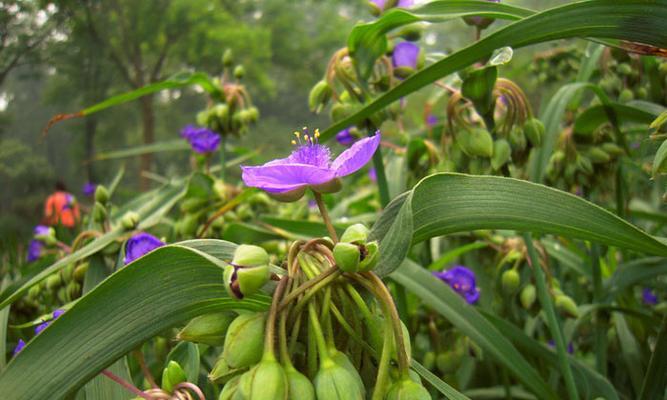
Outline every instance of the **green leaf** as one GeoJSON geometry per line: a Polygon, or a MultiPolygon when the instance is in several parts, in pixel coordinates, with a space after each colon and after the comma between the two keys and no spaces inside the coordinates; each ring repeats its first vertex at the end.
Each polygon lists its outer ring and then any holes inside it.
{"type": "MultiPolygon", "coordinates": [[[[320,140],[328,140],[341,130],[360,122],[403,97],[435,81],[488,57],[498,48],[508,46],[515,49],[537,43],[573,37],[587,37],[626,40],[661,47],[667,47],[667,31],[663,28],[667,13],[667,0],[648,1],[644,0],[626,0],[621,3],[604,0],[588,0],[557,7],[522,19],[496,31],[479,41],[444,58],[414,74],[392,89],[374,100],[352,115],[334,124],[322,132],[320,140]]],[[[348,46],[353,54],[357,49],[348,42],[348,46]]],[[[376,52],[381,48],[373,44],[371,52],[376,52]]],[[[368,47],[368,41],[354,39],[359,43],[363,42],[368,47]]],[[[354,57],[360,58],[357,52],[354,57]]]]}
{"type": "Polygon", "coordinates": [[[639,394],[641,390],[644,374],[644,368],[645,364],[642,363],[642,356],[640,346],[628,325],[624,315],[617,313],[614,317],[615,326],[621,350],[620,354],[631,381],[635,394],[639,394]]]}
{"type": "Polygon", "coordinates": [[[574,195],[545,186],[510,178],[487,176],[478,176],[450,173],[440,173],[424,178],[407,194],[394,200],[381,215],[372,232],[373,237],[381,239],[382,257],[377,272],[384,275],[392,272],[406,255],[410,242],[417,243],[437,236],[482,229],[506,229],[526,232],[545,233],[602,243],[645,253],[663,256],[667,255],[667,245],[663,242],[596,205],[574,195]],[[413,215],[413,220],[409,221],[409,215],[413,215]]]}
{"type": "Polygon", "coordinates": [[[656,115],[644,109],[627,104],[612,103],[607,106],[602,105],[598,105],[588,108],[575,119],[574,132],[578,134],[590,135],[599,127],[603,124],[609,121],[608,112],[608,108],[611,108],[616,117],[619,126],[624,123],[632,123],[649,124],[655,119],[656,115]]]}
{"type": "MultiPolygon", "coordinates": [[[[522,330],[506,320],[487,312],[481,313],[508,339],[521,350],[530,355],[549,364],[553,369],[558,369],[558,358],[555,352],[544,345],[527,336],[522,330]]],[[[612,384],[603,376],[572,356],[568,356],[573,372],[574,378],[581,395],[585,399],[593,399],[599,396],[608,400],[618,400],[618,395],[612,384]]]]}
{"type": "Polygon", "coordinates": [[[647,371],[642,384],[642,388],[639,396],[639,400],[644,400],[657,399],[664,395],[667,384],[667,359],[664,354],[667,354],[667,317],[664,316],[662,324],[647,371]]]}
{"type": "MultiPolygon", "coordinates": [[[[269,296],[262,294],[248,297],[242,301],[232,300],[227,296],[222,283],[222,262],[213,256],[186,246],[200,244],[198,240],[177,245],[170,245],[159,248],[116,272],[80,300],[68,311],[49,326],[46,330],[29,342],[22,352],[10,362],[0,378],[0,387],[17,399],[61,398],[71,393],[116,360],[151,337],[171,327],[201,314],[232,309],[263,310],[269,306],[269,296]]],[[[236,245],[223,241],[216,241],[217,253],[231,259],[236,245]]],[[[211,241],[206,241],[202,246],[210,246],[211,241]]]]}
{"type": "Polygon", "coordinates": [[[656,154],[653,161],[652,172],[653,177],[657,176],[659,173],[663,173],[667,172],[667,167],[666,163],[667,159],[667,141],[663,141],[656,154]]]}
{"type": "Polygon", "coordinates": [[[558,397],[551,388],[542,378],[539,374],[506,338],[472,306],[467,304],[463,298],[447,285],[436,278],[428,271],[410,260],[405,260],[399,269],[393,272],[390,277],[418,297],[425,304],[444,317],[483,349],[485,353],[491,355],[495,360],[506,368],[527,388],[534,393],[541,399],[557,399],[558,397]]]}
{"type": "Polygon", "coordinates": [[[110,151],[97,153],[94,159],[96,161],[123,158],[132,157],[146,154],[150,154],[162,152],[183,151],[191,150],[189,143],[183,140],[174,140],[172,141],[161,142],[129,147],[131,148],[110,151]]]}
{"type": "Polygon", "coordinates": [[[605,282],[605,290],[606,294],[609,298],[613,298],[618,294],[622,293],[628,288],[643,282],[652,282],[659,276],[667,274],[667,263],[664,258],[654,257],[649,258],[644,258],[635,260],[619,265],[612,276],[605,282]]]}
{"type": "Polygon", "coordinates": [[[194,343],[184,341],[176,345],[170,352],[165,363],[166,366],[169,361],[176,361],[181,367],[186,374],[188,382],[197,383],[199,378],[200,362],[200,355],[198,346],[194,343]]]}
{"type": "Polygon", "coordinates": [[[411,362],[411,368],[427,381],[448,399],[453,400],[470,400],[469,398],[455,389],[439,378],[426,368],[419,363],[413,359],[411,362]]]}

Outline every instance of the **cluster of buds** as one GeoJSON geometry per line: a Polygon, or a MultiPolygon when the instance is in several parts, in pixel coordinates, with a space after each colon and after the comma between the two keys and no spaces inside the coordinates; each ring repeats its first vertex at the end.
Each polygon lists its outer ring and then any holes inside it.
{"type": "Polygon", "coordinates": [[[570,46],[566,47],[559,47],[535,54],[532,62],[529,68],[538,84],[542,85],[566,81],[571,81],[580,69],[580,65],[584,54],[581,50],[575,46],[570,46]]]}
{"type": "Polygon", "coordinates": [[[223,136],[239,136],[247,131],[250,125],[256,123],[259,117],[259,111],[253,104],[250,96],[244,85],[240,83],[245,74],[245,68],[241,65],[234,66],[232,51],[228,49],[224,53],[222,58],[224,69],[222,77],[216,81],[220,88],[221,96],[215,99],[211,99],[206,109],[198,113],[196,118],[197,124],[223,136]]]}
{"type": "Polygon", "coordinates": [[[617,98],[619,102],[624,103],[637,99],[642,100],[649,100],[663,105],[667,104],[667,98],[665,94],[667,87],[667,61],[658,57],[645,64],[642,57],[619,49],[605,49],[601,58],[601,66],[602,76],[598,84],[611,96],[617,98]]]}
{"type": "MultiPolygon", "coordinates": [[[[423,387],[419,378],[409,368],[411,349],[408,330],[400,320],[388,289],[371,270],[378,260],[377,242],[368,241],[368,230],[360,225],[353,225],[346,230],[337,244],[327,237],[295,242],[290,248],[282,274],[272,276],[276,282],[270,311],[210,314],[194,319],[178,334],[179,339],[224,347],[209,374],[209,379],[224,386],[219,399],[300,399],[365,399],[371,387],[375,399],[431,399],[429,392],[423,387]]],[[[269,256],[265,250],[255,246],[243,245],[238,247],[223,275],[225,287],[233,298],[248,298],[263,288],[272,287],[269,256]]]]}

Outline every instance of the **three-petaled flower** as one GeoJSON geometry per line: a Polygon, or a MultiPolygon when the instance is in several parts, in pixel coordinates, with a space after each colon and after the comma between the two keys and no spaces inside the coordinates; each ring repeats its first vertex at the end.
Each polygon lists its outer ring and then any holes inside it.
{"type": "Polygon", "coordinates": [[[192,149],[196,152],[202,154],[209,154],[217,151],[220,145],[221,139],[220,135],[206,128],[201,128],[189,125],[181,130],[181,136],[187,140],[190,144],[192,149]]]}
{"type": "MultiPolygon", "coordinates": [[[[332,192],[338,190],[340,186],[339,178],[352,174],[364,166],[371,158],[379,146],[381,139],[379,131],[373,136],[358,141],[332,161],[329,147],[318,143],[319,134],[316,130],[314,137],[310,137],[307,132],[303,136],[303,140],[289,157],[272,161],[260,166],[242,166],[242,178],[247,186],[260,188],[279,200],[286,201],[295,201],[302,197],[306,188],[323,193],[332,192]]],[[[296,137],[301,141],[300,133],[295,132],[296,137]]]]}
{"type": "Polygon", "coordinates": [[[455,291],[463,297],[470,304],[474,304],[478,301],[480,294],[480,290],[476,285],[475,275],[473,271],[463,266],[455,266],[447,270],[440,272],[435,272],[434,275],[446,283],[455,291]]]}
{"type": "Polygon", "coordinates": [[[642,292],[642,297],[644,304],[649,305],[656,305],[658,302],[658,297],[651,288],[644,288],[642,292]]]}
{"type": "Polygon", "coordinates": [[[148,253],[157,248],[166,245],[161,240],[154,236],[145,232],[141,232],[131,237],[127,242],[125,249],[125,253],[124,264],[126,265],[148,253]]]}

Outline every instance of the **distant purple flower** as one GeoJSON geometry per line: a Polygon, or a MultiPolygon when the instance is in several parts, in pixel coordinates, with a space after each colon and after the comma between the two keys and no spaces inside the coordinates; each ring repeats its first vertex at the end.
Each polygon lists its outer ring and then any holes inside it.
{"type": "Polygon", "coordinates": [[[50,235],[51,228],[49,226],[43,225],[38,225],[33,229],[33,234],[36,236],[46,236],[50,235]]]}
{"type": "Polygon", "coordinates": [[[41,257],[44,246],[42,242],[38,240],[31,240],[28,245],[27,262],[31,262],[35,261],[41,257]]]}
{"type": "Polygon", "coordinates": [[[220,145],[221,139],[220,135],[206,128],[198,128],[188,124],[181,132],[181,136],[189,142],[193,150],[198,153],[203,154],[211,153],[217,151],[220,145]]]}
{"type": "Polygon", "coordinates": [[[94,196],[96,190],[97,184],[91,182],[87,182],[82,186],[82,191],[85,196],[90,197],[94,196]]]}
{"type": "MultiPolygon", "coordinates": [[[[464,17],[465,21],[471,25],[473,25],[478,26],[482,28],[486,28],[492,21],[493,23],[493,19],[486,17],[476,16],[472,16],[470,17],[464,17]]],[[[486,0],[489,2],[500,3],[500,0],[486,0]]]]}
{"type": "Polygon", "coordinates": [[[377,182],[377,173],[375,168],[373,167],[371,167],[368,172],[368,176],[371,181],[376,182],[377,182]]]}
{"type": "Polygon", "coordinates": [[[73,204],[74,206],[75,199],[73,195],[69,193],[66,193],[65,197],[66,201],[65,203],[62,207],[62,211],[72,209],[73,204]]]}
{"type": "Polygon", "coordinates": [[[127,242],[125,249],[125,253],[124,264],[126,265],[130,263],[155,249],[166,244],[154,236],[144,232],[141,232],[131,237],[127,242]]]}
{"type": "MultiPolygon", "coordinates": [[[[414,4],[414,0],[398,0],[397,4],[396,2],[396,7],[404,8],[408,8],[412,6],[414,4]]],[[[369,0],[382,11],[384,11],[387,4],[387,0],[369,0]]]]}
{"type": "Polygon", "coordinates": [[[415,69],[416,70],[420,52],[420,47],[414,43],[408,42],[402,42],[397,44],[394,48],[392,56],[392,62],[393,66],[397,68],[403,67],[415,69]]]}
{"type": "Polygon", "coordinates": [[[61,316],[65,311],[61,309],[56,309],[52,314],[52,319],[50,320],[45,321],[35,327],[34,331],[36,335],[40,333],[49,326],[51,322],[61,316]]]}
{"type": "MultiPolygon", "coordinates": [[[[574,352],[573,344],[572,343],[568,343],[567,347],[567,351],[569,354],[573,354],[574,352]]],[[[553,339],[552,339],[548,341],[548,343],[549,347],[554,348],[555,348],[555,343],[553,339]]]]}
{"type": "Polygon", "coordinates": [[[308,203],[308,208],[312,210],[317,210],[318,208],[317,202],[313,199],[309,199],[307,205],[308,203]]]}
{"type": "Polygon", "coordinates": [[[658,302],[658,296],[649,288],[644,288],[642,292],[642,296],[644,304],[649,305],[656,305],[658,302]]]}
{"type": "Polygon", "coordinates": [[[478,287],[476,287],[475,275],[473,271],[463,266],[455,266],[450,269],[440,272],[435,272],[434,275],[446,283],[466,300],[469,304],[473,304],[477,302],[480,295],[480,291],[478,287]]]}
{"type": "Polygon", "coordinates": [[[350,128],[347,128],[337,133],[336,138],[337,142],[342,145],[346,146],[350,145],[356,141],[356,139],[350,132],[350,128]]]}
{"type": "Polygon", "coordinates": [[[17,345],[14,350],[13,353],[14,357],[15,356],[20,352],[22,351],[26,344],[22,339],[19,339],[17,345]]]}
{"type": "Polygon", "coordinates": [[[379,146],[382,135],[378,131],[375,135],[358,141],[342,153],[332,162],[329,148],[318,143],[316,139],[307,138],[305,143],[299,145],[297,149],[293,151],[289,157],[272,161],[260,166],[242,166],[242,177],[246,185],[250,187],[257,187],[270,193],[279,194],[325,184],[335,179],[349,175],[363,167],[371,158],[379,146]]]}
{"type": "Polygon", "coordinates": [[[438,118],[435,116],[431,114],[429,114],[426,118],[426,122],[427,126],[432,127],[438,124],[438,118]]]}

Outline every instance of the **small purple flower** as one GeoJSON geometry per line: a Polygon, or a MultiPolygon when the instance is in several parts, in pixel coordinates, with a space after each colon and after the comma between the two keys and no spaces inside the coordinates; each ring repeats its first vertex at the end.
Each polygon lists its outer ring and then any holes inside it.
{"type": "MultiPolygon", "coordinates": [[[[573,344],[572,343],[568,343],[567,347],[567,351],[569,354],[573,354],[574,352],[573,344]]],[[[555,349],[555,343],[553,339],[552,339],[548,341],[549,348],[550,347],[555,349]]]]}
{"type": "Polygon", "coordinates": [[[46,236],[50,235],[51,229],[49,226],[43,225],[38,225],[33,229],[33,234],[36,236],[46,236]]]}
{"type": "Polygon", "coordinates": [[[342,153],[332,162],[329,147],[317,143],[318,131],[313,139],[304,134],[305,143],[301,143],[287,158],[277,159],[260,166],[242,166],[242,178],[247,186],[259,188],[273,194],[284,194],[303,190],[307,187],[317,187],[353,173],[363,167],[371,158],[379,146],[381,138],[379,131],[373,136],[358,141],[342,153]]]}
{"type": "Polygon", "coordinates": [[[50,320],[45,321],[35,327],[34,331],[36,335],[40,333],[49,326],[51,322],[61,316],[65,311],[61,309],[56,309],[52,314],[52,319],[50,320]]]}
{"type": "Polygon", "coordinates": [[[376,182],[377,182],[377,173],[375,168],[373,167],[371,167],[368,172],[368,176],[371,181],[376,182]]]}
{"type": "Polygon", "coordinates": [[[126,265],[130,263],[155,249],[166,244],[154,236],[144,232],[141,232],[131,237],[126,243],[124,263],[126,265]]]}
{"type": "Polygon", "coordinates": [[[438,118],[435,116],[431,114],[429,114],[426,118],[426,123],[428,127],[432,127],[438,124],[438,118]]]}
{"type": "Polygon", "coordinates": [[[317,210],[318,208],[317,202],[313,199],[309,199],[307,205],[308,203],[308,208],[311,210],[317,210]]]}
{"type": "Polygon", "coordinates": [[[20,352],[22,351],[26,344],[22,339],[19,339],[17,345],[14,349],[13,354],[13,356],[15,356],[20,352]]]}
{"type": "Polygon", "coordinates": [[[82,186],[82,191],[85,196],[90,197],[94,196],[97,186],[97,184],[91,182],[87,182],[82,186]]]}
{"type": "Polygon", "coordinates": [[[392,63],[395,68],[409,68],[416,69],[417,67],[420,51],[420,47],[413,43],[405,41],[397,44],[394,48],[392,56],[392,63]]]}
{"type": "Polygon", "coordinates": [[[649,288],[644,288],[642,292],[642,297],[644,304],[649,305],[656,305],[658,302],[658,296],[649,288]]]}
{"type": "Polygon", "coordinates": [[[473,271],[463,266],[455,266],[450,269],[439,272],[435,272],[434,275],[446,283],[466,300],[470,304],[475,304],[478,300],[480,295],[480,291],[478,287],[476,287],[475,275],[473,271]]]}
{"type": "Polygon", "coordinates": [[[66,201],[64,205],[62,207],[62,211],[69,210],[71,210],[72,209],[75,202],[75,198],[72,194],[68,193],[66,193],[65,197],[66,201]]]}
{"type": "Polygon", "coordinates": [[[35,261],[41,257],[44,246],[42,242],[38,240],[37,240],[32,239],[29,243],[28,247],[27,262],[31,262],[35,261]]]}
{"type": "Polygon", "coordinates": [[[356,139],[350,132],[350,128],[347,128],[337,133],[336,138],[337,142],[342,145],[346,146],[350,145],[356,141],[356,139]]]}
{"type": "Polygon", "coordinates": [[[203,154],[211,153],[217,151],[220,145],[221,139],[220,135],[208,129],[195,127],[191,125],[187,125],[181,132],[181,136],[189,142],[193,150],[198,153],[203,154]]]}

